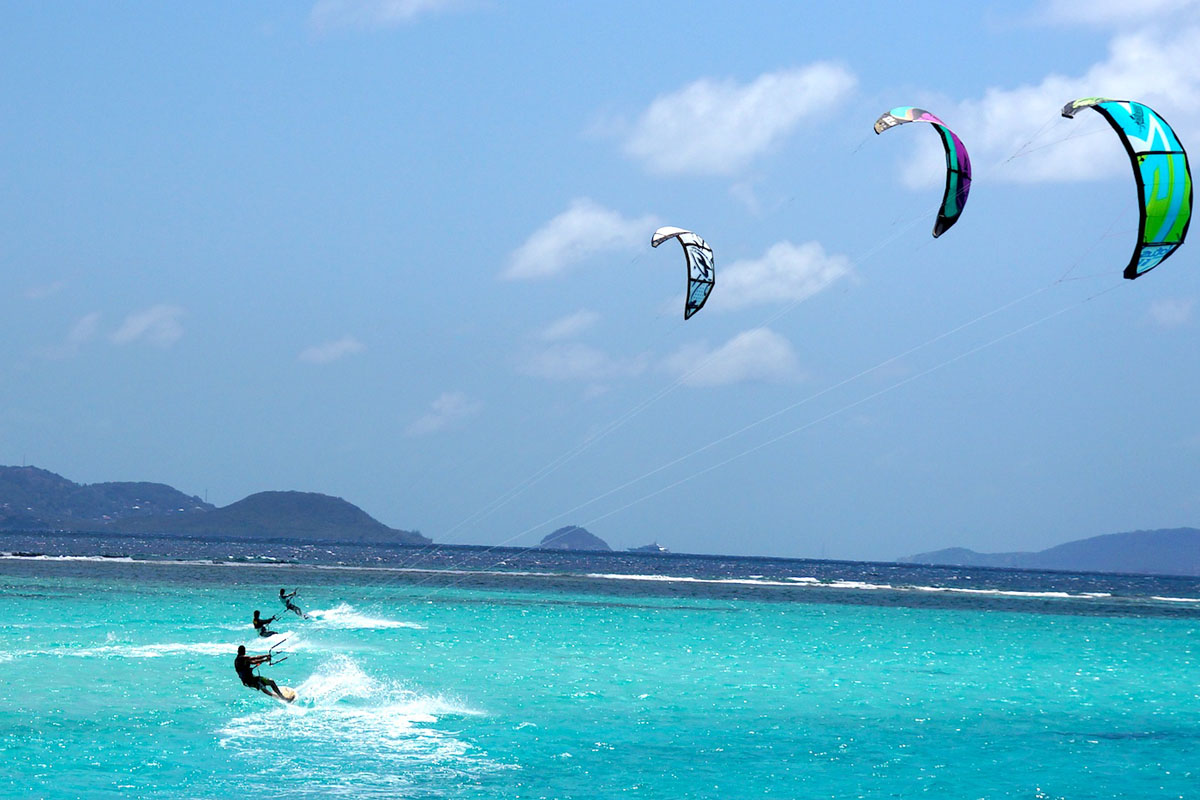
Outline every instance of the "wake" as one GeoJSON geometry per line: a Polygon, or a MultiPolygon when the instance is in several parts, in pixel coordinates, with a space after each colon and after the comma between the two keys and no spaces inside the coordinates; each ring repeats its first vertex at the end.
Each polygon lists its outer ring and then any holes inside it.
{"type": "Polygon", "coordinates": [[[384,618],[373,617],[360,613],[352,606],[346,603],[342,603],[330,609],[315,609],[308,612],[309,617],[322,627],[341,629],[383,629],[406,628],[424,630],[425,626],[415,623],[384,618]]]}

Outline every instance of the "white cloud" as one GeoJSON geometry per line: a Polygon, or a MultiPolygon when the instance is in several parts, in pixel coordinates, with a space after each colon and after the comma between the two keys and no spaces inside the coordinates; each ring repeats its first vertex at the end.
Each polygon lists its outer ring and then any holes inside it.
{"type": "Polygon", "coordinates": [[[91,312],[77,320],[61,344],[43,349],[40,354],[47,358],[68,358],[76,355],[83,345],[94,338],[98,331],[101,316],[100,312],[91,312]]]}
{"type": "Polygon", "coordinates": [[[755,191],[754,186],[750,181],[743,181],[732,184],[729,190],[730,195],[737,201],[743,205],[750,214],[757,215],[761,212],[761,203],[755,191]]]}
{"type": "Polygon", "coordinates": [[[96,334],[101,316],[100,312],[92,312],[85,315],[78,320],[68,335],[67,340],[70,344],[80,345],[93,338],[96,334]]]}
{"type": "MultiPolygon", "coordinates": [[[[1087,109],[1071,121],[1060,117],[1061,106],[1076,98],[1098,96],[1137,100],[1156,108],[1179,132],[1195,128],[1200,121],[1200,57],[1200,21],[1188,15],[1177,25],[1162,29],[1153,25],[1113,37],[1106,58],[1077,75],[1047,75],[1040,83],[1012,88],[988,88],[980,98],[930,108],[961,136],[971,153],[975,177],[1022,182],[1075,181],[1105,178],[1129,172],[1128,159],[1117,137],[1099,115],[1087,109]]],[[[920,153],[903,169],[904,182],[911,186],[941,185],[944,181],[943,155],[935,137],[912,137],[920,153]]]]}
{"type": "Polygon", "coordinates": [[[462,0],[319,0],[310,12],[310,24],[319,31],[337,28],[367,28],[390,27],[411,22],[421,15],[440,11],[463,5],[462,0]]]}
{"type": "Polygon", "coordinates": [[[407,427],[406,432],[408,436],[421,436],[433,434],[457,425],[479,413],[483,406],[481,402],[470,398],[462,391],[445,392],[434,400],[428,413],[417,419],[407,427]]]}
{"type": "Polygon", "coordinates": [[[647,246],[656,224],[652,215],[634,219],[622,217],[619,213],[604,208],[590,199],[582,198],[573,201],[567,210],[552,219],[528,238],[526,242],[512,254],[509,267],[501,275],[507,279],[546,278],[560,273],[573,264],[602,252],[618,250],[633,250],[641,246],[647,246]]]}
{"type": "Polygon", "coordinates": [[[675,92],[657,97],[640,117],[625,144],[626,153],[643,161],[650,171],[663,174],[732,175],[787,137],[805,118],[820,119],[829,106],[856,86],[856,76],[840,65],[820,61],[805,67],[763,74],[749,84],[701,79],[675,92]]]}
{"type": "Polygon", "coordinates": [[[601,316],[596,312],[588,310],[582,310],[573,314],[560,318],[542,330],[539,336],[543,341],[556,341],[574,337],[596,324],[601,316]]]}
{"type": "Polygon", "coordinates": [[[645,370],[646,364],[643,358],[623,359],[615,358],[596,348],[582,344],[572,343],[551,346],[526,358],[519,368],[524,374],[549,380],[597,382],[636,375],[645,370]]]}
{"type": "Polygon", "coordinates": [[[175,344],[184,334],[181,319],[185,312],[181,307],[170,305],[157,305],[140,312],[127,316],[121,326],[112,334],[111,339],[115,344],[124,345],[141,341],[160,348],[168,348],[175,344]]]}
{"type": "Polygon", "coordinates": [[[1168,328],[1180,327],[1190,322],[1192,317],[1192,311],[1196,301],[1192,299],[1163,299],[1153,303],[1149,310],[1151,321],[1158,326],[1168,328]]]}
{"type": "Polygon", "coordinates": [[[851,273],[850,260],[842,255],[828,255],[819,242],[809,242],[799,245],[784,241],[772,245],[761,258],[737,261],[719,271],[716,286],[708,305],[712,310],[732,310],[765,303],[799,302],[821,291],[839,279],[851,273]]]}
{"type": "Polygon", "coordinates": [[[1125,0],[1050,0],[1039,16],[1043,21],[1103,25],[1137,23],[1158,16],[1173,15],[1200,10],[1200,0],[1139,0],[1132,2],[1125,0]]]}
{"type": "Polygon", "coordinates": [[[326,364],[365,350],[365,345],[353,337],[346,335],[339,339],[308,347],[299,354],[298,359],[305,362],[317,364],[326,364]]]}
{"type": "Polygon", "coordinates": [[[66,287],[66,282],[62,280],[57,280],[50,283],[31,287],[26,290],[25,295],[27,299],[38,300],[46,298],[58,293],[66,287]]]}
{"type": "Polygon", "coordinates": [[[683,384],[696,387],[713,386],[753,381],[770,382],[787,382],[801,377],[798,362],[791,344],[783,337],[764,327],[743,332],[715,350],[710,351],[702,345],[683,348],[666,360],[666,369],[679,375],[683,384]]]}

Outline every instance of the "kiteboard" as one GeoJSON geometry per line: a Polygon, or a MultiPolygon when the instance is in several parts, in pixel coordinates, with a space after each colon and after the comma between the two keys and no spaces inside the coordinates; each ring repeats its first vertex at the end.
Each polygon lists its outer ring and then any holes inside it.
{"type": "Polygon", "coordinates": [[[296,691],[290,687],[284,686],[279,686],[279,690],[283,700],[289,703],[294,702],[297,697],[296,691]]]}

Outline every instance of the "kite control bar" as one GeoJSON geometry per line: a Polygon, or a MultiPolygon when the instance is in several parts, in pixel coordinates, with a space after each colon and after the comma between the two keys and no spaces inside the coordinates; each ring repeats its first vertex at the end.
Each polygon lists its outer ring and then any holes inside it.
{"type": "Polygon", "coordinates": [[[291,637],[283,637],[285,638],[271,646],[268,650],[268,663],[272,665],[280,663],[286,660],[289,656],[286,654],[279,658],[275,658],[275,650],[288,640],[291,637]]]}

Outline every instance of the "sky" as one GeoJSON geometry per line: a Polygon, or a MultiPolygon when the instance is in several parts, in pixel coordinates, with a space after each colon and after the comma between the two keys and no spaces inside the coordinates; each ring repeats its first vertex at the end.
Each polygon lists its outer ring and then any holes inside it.
{"type": "Polygon", "coordinates": [[[1196,243],[1135,282],[1121,279],[1138,230],[1135,184],[1120,141],[1095,112],[1061,119],[1062,104],[1088,95],[1140,100],[1164,115],[1186,146],[1200,138],[1200,1],[954,3],[551,3],[448,0],[80,4],[0,2],[0,465],[34,464],[79,482],[154,480],[225,506],[257,491],[291,489],[343,496],[383,522],[449,543],[528,546],[561,525],[583,525],[618,549],[656,542],[675,551],[882,561],[953,545],[989,552],[1031,550],[1116,531],[1200,525],[1200,437],[1196,243]],[[958,133],[972,154],[975,181],[963,218],[938,240],[930,235],[945,176],[940,142],[926,125],[871,131],[880,113],[904,104],[929,108],[958,133]],[[684,254],[672,243],[652,250],[651,233],[662,224],[694,230],[713,247],[718,278],[708,306],[684,323],[684,254]]]}

